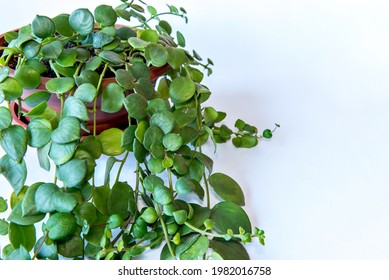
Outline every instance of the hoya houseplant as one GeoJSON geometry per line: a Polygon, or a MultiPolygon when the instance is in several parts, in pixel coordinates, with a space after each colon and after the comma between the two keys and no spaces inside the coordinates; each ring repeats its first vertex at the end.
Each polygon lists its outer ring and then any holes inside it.
{"type": "Polygon", "coordinates": [[[30,24],[0,36],[0,142],[3,152],[0,161],[0,173],[6,178],[13,191],[10,198],[0,198],[0,235],[8,235],[9,243],[3,247],[1,258],[6,259],[56,259],[60,257],[78,259],[131,259],[143,254],[147,250],[160,249],[160,259],[249,259],[243,245],[256,239],[264,245],[264,231],[252,225],[250,219],[242,207],[245,203],[244,193],[238,183],[226,174],[213,171],[213,160],[201,149],[205,145],[217,145],[230,141],[238,148],[253,148],[261,138],[271,138],[273,130],[265,129],[260,135],[257,128],[238,119],[232,129],[222,123],[227,114],[205,105],[212,93],[203,82],[204,71],[211,75],[213,63],[209,58],[204,62],[196,52],[185,50],[185,38],[179,31],[173,32],[171,25],[164,19],[165,15],[182,17],[187,22],[187,14],[184,8],[168,5],[166,11],[160,12],[146,3],[123,0],[118,6],[100,5],[93,12],[83,8],[51,18],[37,15],[30,24]],[[26,160],[33,161],[42,169],[42,179],[50,169],[56,174],[51,181],[29,182],[26,160]],[[104,181],[97,181],[95,171],[101,165],[105,166],[104,181]],[[25,158],[27,149],[36,149],[36,158],[25,158]],[[220,200],[211,204],[211,193],[220,200]],[[118,20],[127,21],[128,25],[118,24],[118,20]],[[134,166],[134,170],[125,170],[130,166],[134,166]]]}

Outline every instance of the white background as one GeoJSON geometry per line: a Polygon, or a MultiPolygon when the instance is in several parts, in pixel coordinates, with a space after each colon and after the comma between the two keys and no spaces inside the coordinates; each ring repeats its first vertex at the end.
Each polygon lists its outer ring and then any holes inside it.
{"type": "MultiPolygon", "coordinates": [[[[380,0],[330,0],[322,1],[296,0],[292,1],[280,0],[241,1],[219,0],[186,0],[169,2],[187,8],[189,16],[189,26],[175,20],[173,25],[185,34],[188,47],[196,49],[204,58],[211,57],[215,63],[214,74],[205,81],[214,94],[208,104],[228,113],[227,123],[233,125],[236,118],[241,118],[263,129],[272,127],[275,122],[282,124],[272,140],[262,142],[259,147],[249,150],[238,150],[229,145],[219,147],[215,158],[215,171],[225,172],[237,180],[246,192],[246,210],[258,226],[266,231],[266,247],[261,247],[257,244],[248,247],[252,259],[389,259],[389,175],[388,168],[389,148],[388,110],[389,98],[389,5],[380,0]]],[[[36,14],[54,16],[63,12],[70,13],[78,7],[93,8],[102,1],[82,0],[52,1],[37,0],[33,1],[8,1],[1,6],[0,33],[30,22],[36,14]]],[[[31,168],[29,180],[52,180],[52,174],[39,174],[31,168]]],[[[0,177],[0,195],[9,196],[7,182],[0,177]]],[[[148,3],[158,7],[164,2],[154,0],[148,3]]],[[[110,0],[103,2],[118,5],[119,1],[110,0]]],[[[157,257],[149,253],[150,258],[157,257]]]]}

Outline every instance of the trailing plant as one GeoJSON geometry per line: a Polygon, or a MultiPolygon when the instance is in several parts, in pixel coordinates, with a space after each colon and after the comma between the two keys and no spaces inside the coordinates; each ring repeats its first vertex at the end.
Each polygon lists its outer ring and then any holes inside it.
{"type": "Polygon", "coordinates": [[[233,129],[222,123],[227,114],[205,105],[212,92],[203,83],[204,71],[211,75],[213,63],[209,58],[204,62],[197,53],[185,50],[185,37],[179,32],[173,32],[170,24],[163,19],[163,15],[178,16],[188,21],[185,9],[169,5],[166,11],[160,12],[145,2],[123,1],[117,8],[102,4],[92,12],[83,8],[51,18],[37,15],[29,25],[3,35],[7,44],[0,47],[0,102],[7,106],[0,107],[0,144],[5,153],[0,160],[0,171],[14,190],[9,200],[0,197],[0,213],[11,207],[9,216],[0,220],[0,235],[8,235],[10,244],[2,249],[2,259],[57,259],[61,256],[66,258],[131,259],[150,249],[161,248],[161,259],[249,259],[248,255],[243,245],[257,238],[264,245],[264,231],[252,226],[248,216],[242,207],[245,203],[244,193],[238,183],[226,174],[213,172],[213,160],[203,152],[203,146],[211,142],[215,150],[218,144],[232,140],[232,144],[240,148],[253,148],[262,138],[271,138],[273,131],[266,129],[260,134],[257,128],[238,119],[233,129]],[[97,131],[97,115],[99,110],[112,115],[124,110],[127,124],[124,129],[113,127],[97,131]],[[47,177],[45,171],[54,170],[55,175],[52,181],[41,181],[28,184],[26,160],[31,160],[42,169],[42,178],[47,177]],[[105,179],[100,183],[96,178],[96,166],[105,164],[105,179]],[[27,149],[36,149],[37,158],[25,158],[27,149]],[[56,111],[50,104],[54,100],[60,100],[60,110],[56,111]],[[117,24],[118,18],[131,22],[131,27],[117,24]],[[216,204],[211,204],[211,192],[220,199],[216,204]],[[150,78],[152,70],[159,69],[159,77],[150,78]],[[109,84],[103,84],[107,77],[113,78],[109,84]],[[135,170],[126,170],[130,164],[135,170]]]}

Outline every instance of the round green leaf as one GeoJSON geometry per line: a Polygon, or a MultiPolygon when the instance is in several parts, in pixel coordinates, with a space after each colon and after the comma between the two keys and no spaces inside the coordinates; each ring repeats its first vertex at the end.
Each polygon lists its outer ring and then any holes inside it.
{"type": "Polygon", "coordinates": [[[66,186],[70,187],[74,187],[82,183],[85,178],[87,174],[87,169],[86,160],[73,159],[58,167],[58,179],[65,183],[66,186]]]}
{"type": "Polygon", "coordinates": [[[145,63],[141,62],[133,62],[131,68],[130,66],[130,70],[135,79],[138,80],[143,77],[143,78],[150,79],[150,70],[148,66],[145,63]]]}
{"type": "Polygon", "coordinates": [[[148,167],[152,175],[153,174],[158,174],[162,173],[165,169],[163,166],[162,161],[162,159],[152,157],[147,163],[147,167],[148,167]]]}
{"type": "Polygon", "coordinates": [[[22,49],[27,59],[31,59],[35,57],[39,54],[41,48],[41,44],[34,40],[30,40],[22,44],[22,49]]]}
{"type": "Polygon", "coordinates": [[[6,200],[2,197],[0,197],[0,213],[5,212],[8,208],[8,206],[6,200]]]}
{"type": "Polygon", "coordinates": [[[146,110],[148,105],[147,101],[144,97],[139,94],[131,94],[125,98],[124,101],[124,105],[130,117],[132,117],[138,119],[142,119],[146,117],[147,115],[146,110]]]}
{"type": "Polygon", "coordinates": [[[176,103],[183,103],[187,101],[192,98],[195,93],[196,88],[195,84],[190,78],[186,77],[180,77],[173,80],[170,86],[170,96],[173,102],[176,103]]]}
{"type": "Polygon", "coordinates": [[[150,80],[150,78],[148,77],[140,77],[134,85],[135,92],[141,95],[147,99],[148,100],[149,100],[154,96],[155,92],[154,86],[150,80]]]}
{"type": "Polygon", "coordinates": [[[121,86],[115,83],[110,83],[104,90],[102,96],[101,107],[101,111],[109,113],[113,113],[117,112],[121,110],[123,106],[123,101],[125,97],[124,90],[121,86]]]}
{"type": "Polygon", "coordinates": [[[8,101],[12,101],[22,96],[23,90],[22,86],[15,78],[9,77],[7,77],[4,81],[0,83],[0,90],[4,95],[4,99],[8,101]]]}
{"type": "Polygon", "coordinates": [[[0,219],[0,236],[4,236],[8,234],[9,225],[8,222],[7,223],[4,219],[0,219]]]}
{"type": "Polygon", "coordinates": [[[175,119],[174,114],[169,111],[160,111],[153,115],[150,122],[151,124],[156,126],[160,128],[163,132],[165,134],[167,134],[173,130],[175,126],[175,119]]]}
{"type": "Polygon", "coordinates": [[[1,131],[0,132],[0,144],[9,157],[16,161],[16,162],[20,162],[24,156],[26,152],[28,139],[27,134],[23,127],[16,125],[11,125],[11,126],[1,131]]]}
{"type": "Polygon", "coordinates": [[[182,225],[185,223],[188,217],[187,211],[183,210],[178,210],[174,212],[173,211],[173,216],[174,218],[177,223],[177,224],[182,225]]]}
{"type": "Polygon", "coordinates": [[[243,192],[241,188],[237,182],[227,175],[220,173],[214,173],[208,179],[210,184],[218,195],[223,199],[226,201],[230,201],[242,206],[245,204],[245,201],[243,192]]]}
{"type": "Polygon", "coordinates": [[[99,159],[102,153],[102,145],[100,141],[97,137],[93,136],[88,136],[84,138],[83,138],[82,142],[78,145],[78,149],[81,149],[86,151],[91,155],[92,155],[94,159],[99,159]]]}
{"type": "Polygon", "coordinates": [[[93,101],[97,94],[97,90],[95,86],[93,84],[87,83],[83,83],[77,88],[73,96],[81,100],[86,103],[89,103],[93,101]]]}
{"type": "Polygon", "coordinates": [[[157,203],[163,205],[168,204],[173,200],[173,196],[172,193],[169,188],[168,188],[164,186],[158,186],[160,185],[156,186],[155,187],[153,191],[153,200],[157,203]]]}
{"type": "Polygon", "coordinates": [[[154,43],[151,43],[146,47],[145,52],[145,56],[148,62],[150,62],[153,66],[158,67],[164,66],[167,63],[168,59],[168,52],[166,48],[162,45],[154,43]]]}
{"type": "Polygon", "coordinates": [[[76,230],[77,226],[76,219],[72,214],[68,213],[54,213],[48,220],[46,224],[46,226],[49,231],[49,238],[55,240],[61,239],[66,237],[70,235],[76,230]]]}
{"type": "Polygon", "coordinates": [[[62,118],[57,129],[54,130],[51,136],[53,141],[60,144],[64,144],[72,142],[80,139],[81,132],[80,131],[80,123],[78,119],[74,117],[70,116],[62,118]]]}
{"type": "Polygon", "coordinates": [[[143,184],[144,188],[148,191],[153,192],[155,187],[159,186],[162,187],[164,186],[164,182],[160,177],[153,175],[149,175],[143,180],[143,184]]]}
{"type": "Polygon", "coordinates": [[[51,96],[51,94],[45,91],[37,91],[32,94],[28,96],[23,100],[28,106],[33,107],[34,107],[44,102],[48,102],[51,96]]]}
{"type": "Polygon", "coordinates": [[[69,15],[67,14],[60,14],[52,19],[55,25],[56,29],[56,31],[60,34],[64,36],[71,36],[73,35],[73,31],[69,23],[69,15]]]}
{"type": "Polygon", "coordinates": [[[26,180],[27,174],[27,170],[25,161],[18,162],[14,160],[7,154],[0,159],[0,172],[8,181],[11,185],[14,190],[14,191],[17,195],[23,188],[26,180]]]}
{"type": "Polygon", "coordinates": [[[123,131],[117,128],[112,128],[102,132],[98,137],[99,141],[101,142],[103,155],[104,154],[110,156],[116,156],[122,154],[125,150],[121,146],[121,140],[123,135],[123,131]]]}
{"type": "Polygon", "coordinates": [[[64,104],[64,108],[62,112],[62,117],[74,117],[80,120],[80,122],[84,122],[90,119],[89,118],[89,117],[87,109],[85,105],[82,100],[77,98],[73,96],[69,96],[66,100],[64,104]]]}
{"type": "Polygon", "coordinates": [[[37,256],[37,259],[44,260],[58,260],[57,244],[55,242],[47,244],[44,237],[41,237],[36,243],[34,248],[34,252],[38,252],[37,256]],[[39,248],[39,253],[38,250],[38,246],[39,248]]]}
{"type": "Polygon", "coordinates": [[[128,39],[128,43],[135,49],[139,49],[142,50],[146,48],[150,43],[145,40],[135,37],[131,37],[128,39]]]}
{"type": "Polygon", "coordinates": [[[11,113],[8,108],[4,107],[0,107],[0,131],[7,128],[11,125],[12,121],[12,117],[11,113]]]}
{"type": "Polygon", "coordinates": [[[81,35],[87,35],[93,31],[94,25],[94,18],[92,14],[88,9],[82,8],[78,9],[71,13],[69,19],[69,23],[72,29],[76,32],[81,35]]]}
{"type": "Polygon", "coordinates": [[[40,213],[32,215],[23,215],[22,205],[22,201],[20,201],[15,205],[13,206],[12,211],[9,217],[8,216],[8,221],[12,222],[19,225],[33,225],[39,222],[44,219],[45,215],[46,214],[40,213]]]}
{"type": "Polygon", "coordinates": [[[96,50],[97,49],[101,48],[109,44],[115,40],[115,38],[114,37],[109,35],[104,32],[98,32],[93,34],[93,46],[96,50]]]}
{"type": "Polygon", "coordinates": [[[99,57],[108,63],[113,64],[111,65],[118,66],[123,65],[125,61],[123,56],[122,56],[115,52],[113,51],[105,50],[99,53],[99,57]]]}
{"type": "Polygon", "coordinates": [[[46,89],[51,92],[58,94],[62,94],[67,92],[71,90],[75,85],[74,79],[70,77],[62,77],[60,78],[53,78],[49,80],[46,84],[46,89]]]}
{"type": "Polygon", "coordinates": [[[123,223],[124,221],[122,217],[118,214],[114,214],[110,216],[108,220],[108,226],[110,229],[114,229],[120,227],[123,223]]]}
{"type": "Polygon", "coordinates": [[[251,228],[251,223],[249,218],[245,211],[238,205],[232,202],[226,201],[225,202],[221,202],[215,205],[212,209],[210,218],[214,223],[214,229],[219,232],[224,234],[230,229],[235,233],[239,233],[239,227],[242,227],[246,232],[251,233],[252,229],[251,228]]]}
{"type": "Polygon", "coordinates": [[[55,31],[55,25],[53,21],[49,18],[47,16],[43,16],[37,15],[34,19],[31,25],[32,31],[36,36],[43,39],[48,37],[54,35],[55,31]]]}
{"type": "Polygon", "coordinates": [[[10,68],[7,66],[2,66],[4,67],[0,68],[0,83],[1,83],[8,77],[10,72],[10,68]]]}
{"type": "Polygon", "coordinates": [[[51,133],[52,129],[51,124],[48,120],[43,118],[38,117],[32,119],[27,127],[28,143],[31,147],[39,148],[45,146],[51,139],[51,133]]]}
{"type": "Polygon", "coordinates": [[[59,144],[55,142],[52,142],[49,153],[50,158],[52,159],[55,165],[61,165],[69,161],[73,156],[74,155],[77,144],[77,142],[72,142],[64,144],[59,144]]]}
{"type": "Polygon", "coordinates": [[[85,202],[80,204],[74,209],[75,218],[76,216],[77,223],[79,226],[83,226],[85,220],[90,225],[92,225],[97,218],[97,210],[95,206],[91,203],[89,202],[85,202]]]}
{"type": "Polygon", "coordinates": [[[189,179],[184,177],[180,177],[176,182],[175,187],[177,193],[180,194],[187,194],[192,193],[195,189],[196,187],[193,182],[189,179]]]}
{"type": "Polygon", "coordinates": [[[181,66],[183,64],[188,61],[186,54],[184,50],[172,47],[168,47],[167,49],[168,55],[168,59],[167,61],[168,63],[173,69],[178,70],[181,66]]]}
{"type": "Polygon", "coordinates": [[[249,260],[250,258],[246,250],[242,244],[238,242],[234,241],[230,241],[218,240],[214,239],[210,241],[210,247],[217,253],[225,260],[249,260]]]}
{"type": "Polygon", "coordinates": [[[182,146],[183,142],[183,141],[182,137],[178,134],[173,133],[169,133],[165,135],[163,139],[163,144],[168,151],[176,151],[182,146]]]}
{"type": "Polygon", "coordinates": [[[49,213],[55,211],[55,206],[54,197],[59,190],[58,186],[54,184],[50,183],[46,183],[41,185],[35,190],[35,192],[34,196],[36,209],[38,212],[45,213],[49,213]]]}
{"type": "Polygon", "coordinates": [[[134,85],[134,78],[131,72],[123,69],[118,69],[115,73],[116,80],[118,84],[122,87],[127,90],[129,90],[133,89],[134,85]]]}
{"type": "Polygon", "coordinates": [[[143,30],[141,34],[140,35],[140,39],[141,39],[145,41],[154,43],[158,43],[159,37],[157,31],[153,30],[143,30]]]}
{"type": "Polygon", "coordinates": [[[46,45],[42,46],[41,51],[44,57],[48,59],[57,59],[61,54],[64,48],[63,44],[59,41],[54,41],[46,45]]]}
{"type": "Polygon", "coordinates": [[[100,5],[95,9],[94,14],[95,18],[97,22],[104,26],[113,26],[115,23],[117,19],[117,15],[115,11],[111,6],[105,5],[100,5]]]}
{"type": "Polygon", "coordinates": [[[195,107],[191,106],[184,106],[179,108],[174,111],[174,115],[177,123],[180,127],[184,127],[193,122],[197,117],[197,111],[195,107]]]}
{"type": "Polygon", "coordinates": [[[62,67],[72,67],[76,63],[77,55],[77,51],[75,48],[72,48],[68,49],[64,49],[59,57],[56,62],[57,62],[58,65],[62,67]]]}
{"type": "Polygon", "coordinates": [[[37,210],[35,200],[35,195],[37,190],[43,183],[38,182],[30,186],[27,190],[21,203],[22,215],[24,216],[28,216],[40,214],[37,210]]]}
{"type": "Polygon", "coordinates": [[[126,183],[122,182],[117,182],[113,186],[108,198],[107,205],[108,213],[109,215],[118,214],[124,219],[126,219],[130,213],[128,209],[129,201],[130,199],[134,197],[133,191],[131,187],[126,183]]]}
{"type": "Polygon", "coordinates": [[[151,224],[155,222],[157,220],[158,216],[154,207],[149,207],[144,210],[140,217],[146,222],[146,223],[151,224]]]}
{"type": "Polygon", "coordinates": [[[26,226],[22,226],[11,222],[9,225],[9,234],[8,232],[10,242],[12,246],[16,249],[22,246],[28,251],[32,250],[34,247],[36,239],[36,234],[35,227],[32,225],[26,226]]]}
{"type": "Polygon", "coordinates": [[[168,110],[168,106],[165,100],[164,100],[160,98],[157,98],[150,100],[148,105],[147,112],[150,116],[152,116],[156,113],[160,111],[166,111],[168,110]]]}
{"type": "Polygon", "coordinates": [[[162,144],[162,141],[164,136],[163,132],[158,126],[152,125],[146,130],[146,131],[144,135],[144,139],[143,143],[144,147],[148,150],[150,150],[153,144],[162,144]]]}

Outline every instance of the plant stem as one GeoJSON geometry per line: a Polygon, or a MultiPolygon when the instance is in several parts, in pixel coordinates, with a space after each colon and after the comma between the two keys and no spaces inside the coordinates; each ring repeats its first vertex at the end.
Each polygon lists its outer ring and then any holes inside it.
{"type": "Polygon", "coordinates": [[[129,154],[129,152],[128,150],[125,154],[124,158],[121,161],[121,163],[118,170],[115,182],[116,184],[119,180],[119,178],[123,167],[126,161],[129,154]]]}
{"type": "MultiPolygon", "coordinates": [[[[210,208],[210,189],[208,183],[207,177],[205,173],[205,172],[204,170],[203,178],[205,186],[207,202],[207,207],[210,208]]],[[[202,148],[200,145],[199,148],[200,153],[202,153],[202,148]]]]}
{"type": "Polygon", "coordinates": [[[97,110],[97,99],[102,85],[102,81],[105,74],[108,68],[108,63],[106,63],[102,72],[100,76],[96,92],[97,92],[96,96],[94,100],[93,113],[93,136],[96,136],[96,130],[97,122],[96,124],[97,110]]]}
{"type": "MultiPolygon", "coordinates": [[[[196,232],[206,236],[209,236],[219,238],[225,238],[226,236],[226,234],[217,234],[205,231],[198,228],[194,226],[187,222],[185,222],[185,225],[196,232]]],[[[239,234],[234,234],[230,237],[233,238],[241,238],[241,235],[239,234]]]]}
{"type": "Polygon", "coordinates": [[[48,236],[49,231],[47,231],[45,235],[43,240],[42,241],[42,242],[34,253],[33,257],[32,258],[33,261],[37,256],[42,247],[46,240],[48,236]]]}
{"type": "Polygon", "coordinates": [[[159,217],[162,227],[165,238],[165,240],[167,244],[169,251],[172,257],[175,259],[175,254],[173,249],[169,238],[169,234],[168,234],[166,225],[162,216],[162,214],[157,204],[157,209],[159,217]]]}
{"type": "Polygon", "coordinates": [[[170,190],[173,192],[173,186],[172,177],[172,173],[170,168],[167,169],[168,175],[168,181],[170,190]]]}
{"type": "Polygon", "coordinates": [[[120,231],[117,236],[113,239],[112,244],[112,245],[116,245],[115,244],[123,234],[128,225],[130,224],[132,220],[132,216],[130,215],[128,219],[125,222],[125,223],[120,231]]]}

